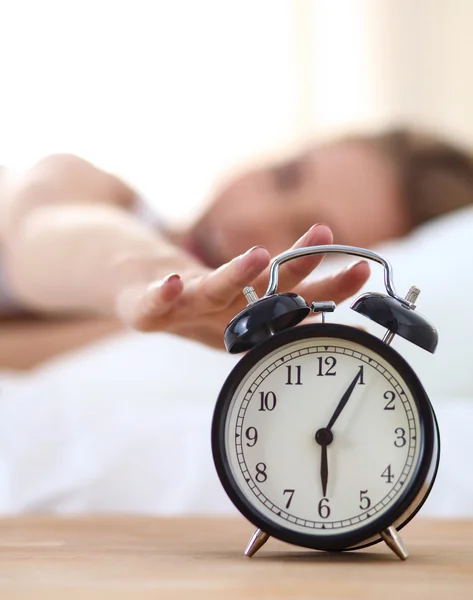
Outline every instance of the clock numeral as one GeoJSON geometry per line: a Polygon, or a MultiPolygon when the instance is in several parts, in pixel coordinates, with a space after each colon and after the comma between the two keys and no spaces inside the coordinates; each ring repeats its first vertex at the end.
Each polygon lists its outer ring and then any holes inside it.
{"type": "Polygon", "coordinates": [[[283,495],[287,494],[286,493],[290,495],[286,504],[286,508],[287,510],[290,506],[294,495],[295,490],[293,489],[286,489],[283,491],[283,495]]]}
{"type": "MultiPolygon", "coordinates": [[[[296,371],[296,378],[295,385],[302,385],[301,380],[301,367],[302,366],[298,365],[294,367],[296,371]]],[[[287,370],[287,378],[286,385],[293,385],[292,378],[292,368],[291,364],[286,366],[287,370]]]]}
{"type": "Polygon", "coordinates": [[[258,438],[258,433],[255,427],[248,427],[245,433],[246,439],[249,440],[246,444],[248,447],[252,447],[256,445],[258,438]]]}
{"type": "Polygon", "coordinates": [[[334,370],[337,362],[336,358],[331,356],[324,357],[326,358],[320,357],[317,358],[318,362],[318,371],[317,376],[334,376],[337,374],[334,370]],[[324,364],[326,368],[324,371],[324,364]]]}
{"type": "Polygon", "coordinates": [[[262,483],[266,481],[267,480],[266,465],[265,463],[261,462],[257,464],[256,465],[256,474],[255,478],[258,483],[262,483]]]}
{"type": "Polygon", "coordinates": [[[391,391],[386,391],[383,397],[388,401],[384,408],[384,410],[395,410],[395,393],[391,391]]]}
{"type": "Polygon", "coordinates": [[[275,408],[277,401],[275,393],[271,391],[266,393],[263,392],[259,392],[260,396],[260,406],[259,411],[271,411],[275,408]]]}
{"type": "Polygon", "coordinates": [[[394,474],[392,474],[391,469],[391,465],[388,465],[388,466],[383,472],[380,476],[386,478],[386,483],[391,484],[394,478],[394,474]]]}
{"type": "Polygon", "coordinates": [[[405,436],[406,434],[405,430],[400,427],[395,429],[395,433],[397,436],[396,440],[394,441],[394,445],[399,448],[405,446],[407,441],[405,436]]]}
{"type": "Polygon", "coordinates": [[[318,512],[319,516],[323,519],[327,519],[330,515],[331,512],[328,503],[329,503],[329,499],[325,497],[320,500],[318,507],[318,512]]]}
{"type": "Polygon", "coordinates": [[[359,508],[363,510],[368,510],[371,506],[371,502],[370,498],[366,495],[368,492],[368,490],[360,490],[360,501],[359,508]]]}
{"type": "Polygon", "coordinates": [[[364,378],[363,380],[364,374],[364,367],[365,366],[361,365],[359,367],[360,372],[360,376],[358,380],[358,384],[361,385],[365,385],[364,378]]]}

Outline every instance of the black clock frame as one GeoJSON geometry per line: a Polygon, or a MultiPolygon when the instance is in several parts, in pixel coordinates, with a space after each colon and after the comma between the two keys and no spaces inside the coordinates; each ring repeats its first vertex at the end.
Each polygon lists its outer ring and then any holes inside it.
{"type": "MultiPolygon", "coordinates": [[[[308,324],[280,332],[257,345],[245,355],[229,374],[219,394],[214,411],[211,436],[213,458],[219,478],[228,496],[239,511],[254,525],[270,535],[283,541],[300,546],[318,550],[338,551],[359,548],[380,542],[381,538],[370,540],[375,536],[398,520],[409,509],[421,490],[432,469],[432,461],[436,443],[439,439],[436,417],[429,399],[419,379],[405,359],[396,351],[376,337],[364,331],[341,324],[308,324]],[[391,364],[400,374],[408,386],[418,410],[423,441],[415,471],[410,483],[390,509],[379,517],[362,524],[354,531],[337,534],[325,535],[316,530],[309,534],[294,531],[271,520],[261,513],[250,503],[242,492],[232,473],[226,454],[225,433],[227,413],[233,396],[242,380],[255,365],[273,351],[288,344],[306,339],[328,337],[355,342],[375,352],[391,364]]],[[[407,524],[421,508],[431,491],[437,472],[441,448],[438,448],[434,472],[423,497],[416,508],[397,528],[399,530],[407,524]]]]}

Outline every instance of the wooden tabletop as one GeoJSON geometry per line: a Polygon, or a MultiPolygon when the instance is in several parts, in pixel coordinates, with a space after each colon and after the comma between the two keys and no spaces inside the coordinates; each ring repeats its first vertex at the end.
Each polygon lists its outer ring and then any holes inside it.
{"type": "Polygon", "coordinates": [[[424,600],[442,600],[473,599],[473,521],[433,521],[418,519],[404,529],[402,535],[411,555],[403,563],[382,544],[357,552],[334,554],[299,549],[271,539],[252,560],[243,556],[242,551],[253,529],[244,519],[164,519],[140,517],[74,518],[30,517],[0,520],[0,599],[5,600],[49,600],[86,598],[90,600],[193,599],[241,600],[250,598],[301,599],[424,600]]]}

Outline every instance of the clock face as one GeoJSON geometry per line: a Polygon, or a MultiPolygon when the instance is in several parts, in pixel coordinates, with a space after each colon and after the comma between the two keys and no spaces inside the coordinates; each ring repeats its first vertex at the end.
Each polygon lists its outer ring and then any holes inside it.
{"type": "Polygon", "coordinates": [[[343,540],[355,543],[368,537],[368,533],[390,525],[402,513],[407,496],[414,497],[425,476],[420,473],[429,441],[425,423],[429,402],[422,406],[423,391],[409,367],[397,353],[372,336],[343,326],[321,325],[297,328],[269,341],[267,353],[262,345],[243,359],[246,363],[224,386],[216,411],[213,452],[221,457],[224,467],[223,483],[240,509],[260,527],[268,532],[268,526],[296,536],[286,540],[301,544],[300,537],[311,536],[325,541],[321,545],[336,546],[343,540]]]}

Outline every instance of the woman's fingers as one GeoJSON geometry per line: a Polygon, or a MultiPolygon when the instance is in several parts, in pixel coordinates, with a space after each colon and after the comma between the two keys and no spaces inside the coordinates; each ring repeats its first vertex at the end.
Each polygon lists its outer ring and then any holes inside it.
{"type": "Polygon", "coordinates": [[[242,294],[242,289],[252,283],[254,279],[266,269],[270,261],[270,256],[267,250],[260,246],[256,246],[245,253],[206,275],[201,281],[195,291],[195,297],[193,301],[197,310],[204,313],[227,307],[237,296],[242,294]]]}
{"type": "Polygon", "coordinates": [[[178,274],[170,274],[161,281],[147,286],[143,285],[131,286],[121,293],[117,302],[117,312],[122,319],[134,328],[141,331],[170,330],[173,324],[181,322],[197,322],[206,315],[221,311],[230,305],[239,294],[243,300],[242,290],[267,268],[270,260],[270,254],[262,247],[255,247],[214,271],[203,270],[203,272],[187,273],[184,282],[178,274]]]}
{"type": "Polygon", "coordinates": [[[370,269],[367,261],[359,261],[350,265],[340,272],[318,281],[308,282],[302,283],[293,290],[301,295],[306,301],[310,305],[312,301],[332,301],[339,303],[355,294],[367,280],[370,274],[370,269]]]}
{"type": "MultiPolygon", "coordinates": [[[[279,282],[278,291],[290,290],[311,273],[323,259],[323,255],[314,255],[295,259],[283,264],[279,269],[279,282]]],[[[331,244],[333,240],[332,231],[325,225],[319,224],[314,226],[307,232],[293,245],[291,249],[296,249],[305,247],[331,244]]],[[[255,283],[258,288],[259,293],[262,294],[267,288],[269,281],[268,270],[255,283]]]]}
{"type": "Polygon", "coordinates": [[[153,283],[147,286],[141,285],[133,286],[124,291],[120,296],[117,307],[117,311],[120,317],[127,323],[134,328],[140,331],[153,331],[161,328],[159,322],[173,307],[176,301],[181,295],[183,291],[183,283],[179,275],[175,274],[168,274],[161,282],[153,283]]]}
{"type": "MultiPolygon", "coordinates": [[[[266,248],[256,246],[213,272],[203,268],[181,274],[183,279],[177,274],[170,274],[158,283],[136,285],[125,289],[118,298],[117,312],[126,323],[141,331],[172,330],[181,334],[183,326],[188,337],[195,337],[213,345],[219,345],[227,313],[238,313],[238,304],[244,304],[242,289],[250,284],[256,286],[260,294],[264,292],[268,284],[269,265],[271,258],[266,248]],[[212,317],[211,322],[203,323],[206,318],[212,317]],[[192,334],[188,328],[195,328],[192,334]],[[218,332],[218,341],[214,336],[218,332]]],[[[290,261],[281,267],[279,275],[279,291],[295,290],[303,296],[309,304],[312,300],[332,300],[338,303],[355,293],[369,276],[369,268],[366,262],[361,262],[335,275],[319,281],[300,283],[321,261],[322,255],[316,255],[290,261]]],[[[292,248],[332,244],[332,235],[330,229],[322,224],[312,227],[292,248]]]]}
{"type": "Polygon", "coordinates": [[[145,295],[143,308],[146,310],[155,311],[161,310],[170,305],[181,293],[183,289],[183,283],[179,275],[175,273],[167,275],[160,283],[150,285],[145,295]]]}

